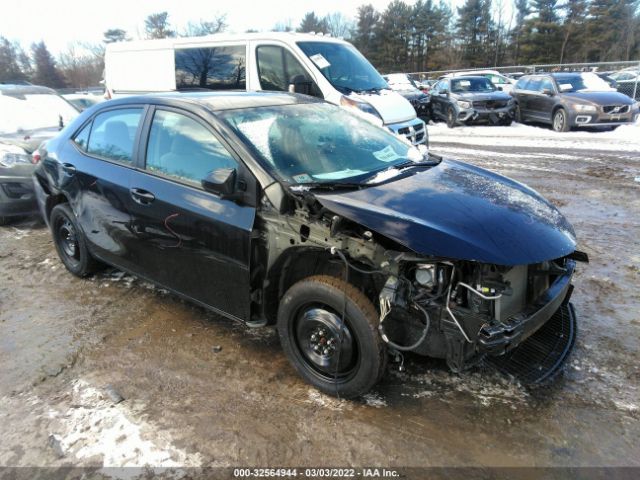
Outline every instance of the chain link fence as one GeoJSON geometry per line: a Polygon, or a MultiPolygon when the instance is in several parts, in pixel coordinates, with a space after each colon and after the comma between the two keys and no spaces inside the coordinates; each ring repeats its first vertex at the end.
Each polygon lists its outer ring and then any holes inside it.
{"type": "Polygon", "coordinates": [[[456,69],[421,72],[412,72],[407,74],[416,81],[435,80],[449,73],[469,72],[483,70],[492,70],[513,78],[518,78],[523,75],[527,74],[547,72],[593,72],[604,77],[616,90],[640,101],[640,60],[634,61],[606,62],[597,62],[562,64],[518,65],[499,67],[490,67],[467,69],[456,69]]]}

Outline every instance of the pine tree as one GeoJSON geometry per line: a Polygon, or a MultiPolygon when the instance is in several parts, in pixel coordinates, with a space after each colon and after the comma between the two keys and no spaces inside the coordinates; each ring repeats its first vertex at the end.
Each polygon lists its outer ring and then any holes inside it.
{"type": "Polygon", "coordinates": [[[376,51],[376,29],[377,25],[380,20],[380,15],[371,4],[358,6],[356,21],[356,25],[353,40],[354,45],[362,52],[364,56],[376,63],[373,57],[376,51]]]}
{"type": "Polygon", "coordinates": [[[168,14],[166,11],[149,15],[145,20],[145,30],[147,38],[152,39],[159,39],[172,37],[176,37],[175,31],[171,29],[171,27],[168,21],[168,14]]]}
{"type": "Polygon", "coordinates": [[[103,43],[107,44],[110,43],[120,42],[128,40],[127,35],[125,30],[121,29],[107,29],[103,34],[103,43]]]}
{"type": "Polygon", "coordinates": [[[297,30],[299,32],[308,32],[323,33],[327,33],[327,26],[324,20],[317,17],[314,11],[305,14],[302,20],[300,25],[297,30]]]}
{"type": "Polygon", "coordinates": [[[522,62],[537,64],[553,63],[557,63],[562,44],[562,30],[558,13],[558,0],[533,0],[532,5],[532,9],[534,16],[525,22],[523,31],[521,50],[522,62]]]}
{"type": "Polygon", "coordinates": [[[587,0],[568,0],[564,6],[566,13],[562,29],[563,38],[559,59],[559,63],[568,62],[584,61],[586,41],[584,29],[587,19],[587,9],[588,7],[587,0]]]}
{"type": "Polygon", "coordinates": [[[45,44],[43,40],[41,42],[32,44],[32,53],[34,68],[32,83],[53,88],[61,88],[66,86],[64,78],[58,69],[55,61],[45,44]]]}
{"type": "Polygon", "coordinates": [[[458,18],[456,24],[456,32],[460,43],[461,57],[464,66],[470,67],[490,65],[492,58],[490,48],[494,27],[491,12],[491,0],[466,0],[463,6],[458,8],[458,18]]]}
{"type": "Polygon", "coordinates": [[[25,81],[27,77],[20,67],[20,62],[19,53],[15,45],[10,42],[4,37],[0,36],[0,83],[9,83],[25,81]]]}
{"type": "Polygon", "coordinates": [[[383,71],[388,72],[399,71],[406,71],[409,65],[410,43],[412,35],[412,8],[400,0],[394,0],[383,13],[380,20],[376,26],[375,34],[377,38],[377,48],[378,52],[376,66],[383,71]]]}
{"type": "Polygon", "coordinates": [[[528,0],[515,0],[514,5],[516,12],[516,16],[515,25],[511,33],[513,50],[512,51],[513,63],[517,65],[520,61],[521,45],[522,39],[524,32],[526,19],[530,12],[530,8],[528,0]]]}

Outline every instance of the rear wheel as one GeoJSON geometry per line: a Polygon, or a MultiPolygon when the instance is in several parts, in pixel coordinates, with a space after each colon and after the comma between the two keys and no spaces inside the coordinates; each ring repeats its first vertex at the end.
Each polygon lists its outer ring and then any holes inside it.
{"type": "Polygon", "coordinates": [[[453,107],[449,107],[447,111],[447,126],[450,128],[454,128],[456,125],[457,115],[454,108],[453,107]]]}
{"type": "Polygon", "coordinates": [[[71,273],[79,277],[85,277],[96,270],[98,263],[90,254],[86,246],[86,240],[69,205],[65,203],[55,206],[51,212],[50,223],[54,242],[58,255],[65,266],[71,273]]]}
{"type": "Polygon", "coordinates": [[[560,108],[554,113],[552,125],[554,131],[559,132],[568,132],[570,129],[567,113],[563,108],[560,108]]]}
{"type": "Polygon", "coordinates": [[[313,276],[298,282],[287,291],[281,300],[278,313],[278,332],[283,349],[289,360],[304,379],[326,394],[347,398],[352,398],[368,392],[379,380],[385,371],[387,356],[386,347],[377,331],[378,315],[370,300],[355,287],[337,278],[326,276],[313,276]],[[344,309],[344,325],[342,319],[344,309]]]}
{"type": "Polygon", "coordinates": [[[518,123],[523,123],[523,118],[521,110],[519,104],[516,104],[515,113],[515,121],[518,123]]]}

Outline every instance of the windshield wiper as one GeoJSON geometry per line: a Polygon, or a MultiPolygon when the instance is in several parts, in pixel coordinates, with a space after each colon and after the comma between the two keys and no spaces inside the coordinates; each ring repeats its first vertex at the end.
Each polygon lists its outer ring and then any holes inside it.
{"type": "Polygon", "coordinates": [[[358,189],[369,186],[361,183],[347,182],[310,182],[308,183],[301,183],[288,186],[295,192],[310,190],[328,190],[351,189],[358,189]]]}

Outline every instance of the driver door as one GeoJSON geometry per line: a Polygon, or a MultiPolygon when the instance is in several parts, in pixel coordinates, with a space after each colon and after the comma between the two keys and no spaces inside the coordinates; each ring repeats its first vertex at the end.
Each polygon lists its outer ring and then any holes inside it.
{"type": "Polygon", "coordinates": [[[132,217],[132,229],[136,239],[133,246],[138,274],[201,303],[242,320],[249,320],[250,292],[249,288],[250,242],[256,211],[254,206],[242,205],[204,190],[201,182],[212,171],[225,168],[237,169],[238,178],[247,179],[249,174],[240,160],[217,135],[212,127],[187,111],[165,107],[156,107],[145,123],[137,169],[131,174],[129,207],[132,217]]]}

